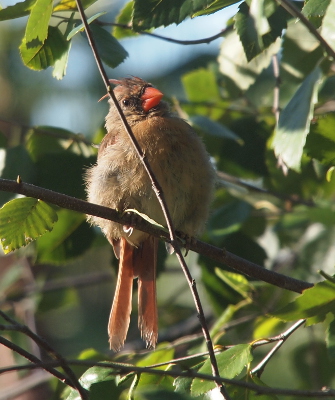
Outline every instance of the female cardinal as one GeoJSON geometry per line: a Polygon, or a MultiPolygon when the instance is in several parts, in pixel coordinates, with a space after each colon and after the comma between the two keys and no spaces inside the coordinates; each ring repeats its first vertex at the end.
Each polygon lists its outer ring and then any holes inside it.
{"type": "MultiPolygon", "coordinates": [[[[116,85],[114,92],[127,120],[163,191],[175,229],[192,237],[200,232],[206,221],[214,183],[214,172],[205,148],[190,125],[170,111],[168,105],[161,100],[163,94],[149,83],[137,77],[109,81],[116,85]]],[[[132,297],[133,278],[138,277],[138,323],[141,334],[148,347],[155,347],[158,334],[155,278],[157,258],[158,239],[138,230],[101,218],[90,216],[88,221],[100,227],[113,247],[116,257],[120,260],[116,289],[108,326],[110,348],[117,351],[123,346],[129,327],[132,297]]],[[[88,201],[124,212],[129,208],[145,214],[160,224],[166,226],[164,216],[147,174],[125,130],[112,100],[110,98],[110,109],[106,119],[107,134],[100,144],[97,163],[86,172],[88,201]]]]}

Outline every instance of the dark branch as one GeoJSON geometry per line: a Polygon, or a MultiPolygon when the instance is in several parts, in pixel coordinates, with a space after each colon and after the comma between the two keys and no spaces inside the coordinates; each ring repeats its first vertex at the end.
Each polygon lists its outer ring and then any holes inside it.
{"type": "Polygon", "coordinates": [[[132,26],[124,24],[104,22],[96,20],[95,23],[104,26],[113,26],[128,30],[132,30],[133,32],[141,35],[145,35],[165,41],[177,44],[184,45],[189,45],[208,44],[232,31],[234,27],[233,24],[227,27],[216,34],[210,37],[201,39],[193,40],[183,40],[175,39],[156,34],[151,32],[134,30],[132,26]]]}
{"type": "MultiPolygon", "coordinates": [[[[20,332],[24,334],[34,341],[38,346],[46,351],[50,356],[58,361],[66,374],[69,376],[65,383],[69,384],[68,382],[70,379],[70,386],[76,389],[79,393],[82,400],[87,400],[88,398],[87,392],[85,390],[80,384],[76,376],[65,360],[56,350],[51,347],[45,339],[31,331],[28,326],[20,324],[14,320],[2,311],[0,309],[0,316],[13,325],[8,326],[0,325],[0,330],[11,331],[15,331],[20,332]]],[[[29,360],[32,362],[40,362],[35,356],[31,355],[29,360]]],[[[63,378],[61,379],[64,383],[64,377],[60,375],[57,379],[63,378]]],[[[52,369],[50,372],[56,376],[54,372],[59,372],[52,369]]],[[[18,352],[18,348],[14,351],[18,352]]],[[[26,356],[30,353],[26,352],[26,356]]]]}
{"type": "MultiPolygon", "coordinates": [[[[294,292],[300,293],[304,290],[313,287],[313,284],[295,279],[266,269],[229,252],[206,243],[199,240],[196,240],[190,244],[190,249],[222,264],[222,263],[238,271],[251,277],[294,292]]],[[[109,208],[89,203],[85,201],[26,183],[13,181],[4,179],[0,179],[0,190],[24,195],[28,197],[33,197],[70,210],[81,212],[87,214],[96,216],[114,221],[123,225],[130,225],[134,224],[130,215],[121,216],[117,211],[109,208]]],[[[142,231],[166,241],[171,242],[168,233],[148,223],[147,221],[139,219],[133,226],[142,231]]]]}
{"type": "MultiPolygon", "coordinates": [[[[68,365],[75,365],[79,366],[109,368],[111,375],[116,375],[132,373],[148,373],[160,376],[170,376],[174,378],[180,377],[197,378],[207,381],[212,381],[217,380],[223,383],[241,387],[253,391],[258,394],[267,394],[302,397],[319,398],[335,397],[335,390],[326,388],[321,390],[301,390],[289,389],[275,388],[257,385],[249,382],[219,377],[214,377],[210,375],[202,374],[191,371],[178,371],[170,369],[165,370],[148,367],[141,367],[128,364],[109,362],[98,362],[82,360],[68,360],[68,365]]],[[[0,374],[5,372],[41,368],[41,365],[23,365],[21,366],[9,367],[0,369],[0,374]]],[[[59,363],[55,362],[43,363],[43,369],[46,365],[55,367],[59,366],[59,363]]]]}

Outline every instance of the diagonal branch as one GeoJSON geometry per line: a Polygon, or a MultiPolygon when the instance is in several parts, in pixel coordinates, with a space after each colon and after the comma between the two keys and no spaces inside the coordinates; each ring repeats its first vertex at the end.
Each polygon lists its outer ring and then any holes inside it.
{"type": "MultiPolygon", "coordinates": [[[[134,147],[137,154],[151,181],[152,186],[160,205],[168,227],[171,243],[175,251],[190,288],[199,317],[199,319],[210,356],[213,374],[213,376],[219,376],[219,371],[216,359],[214,353],[213,345],[206,322],[204,313],[198,292],[196,286],[195,281],[192,277],[183,256],[174,230],[172,221],[162,189],[153,172],[126,119],[119,105],[115,95],[110,86],[106,73],[104,69],[93,39],[87,19],[82,5],[81,0],[76,0],[77,7],[83,23],[87,37],[99,69],[101,75],[109,95],[112,99],[125,129],[134,147]]],[[[229,400],[228,394],[222,382],[216,381],[216,384],[225,400],[229,400]]]]}
{"type": "Polygon", "coordinates": [[[293,16],[299,19],[307,28],[314,37],[319,41],[321,45],[329,56],[333,59],[335,59],[335,52],[333,49],[323,37],[315,27],[301,12],[290,0],[276,0],[279,5],[281,6],[293,16]]]}
{"type": "MultiPolygon", "coordinates": [[[[33,185],[27,183],[14,181],[0,178],[0,190],[36,198],[67,209],[111,220],[124,225],[128,225],[168,242],[170,242],[169,235],[164,231],[150,224],[146,221],[142,219],[137,220],[135,226],[130,215],[121,216],[116,210],[86,202],[82,200],[33,185]]],[[[211,259],[221,264],[224,264],[238,271],[251,277],[293,292],[300,293],[304,290],[313,287],[313,284],[286,276],[273,271],[268,270],[256,264],[242,258],[224,249],[222,249],[198,240],[194,240],[190,245],[190,249],[211,259]]]]}
{"type": "Polygon", "coordinates": [[[253,375],[257,375],[258,378],[260,378],[267,364],[273,356],[279,349],[293,332],[295,332],[300,326],[304,324],[306,320],[302,319],[298,321],[286,331],[278,336],[273,338],[270,339],[272,340],[264,340],[258,341],[253,344],[254,347],[259,346],[262,342],[266,342],[268,343],[277,340],[276,344],[257,366],[251,370],[251,374],[253,375]]]}
{"type": "MultiPolygon", "coordinates": [[[[76,376],[63,357],[54,349],[49,345],[45,339],[31,331],[28,326],[20,324],[6,314],[0,310],[0,316],[12,325],[0,325],[0,330],[7,331],[15,331],[20,332],[24,334],[34,341],[40,348],[42,348],[50,355],[60,363],[60,365],[67,374],[68,376],[65,381],[63,376],[59,375],[60,376],[55,375],[56,370],[47,370],[51,373],[78,391],[82,400],[87,400],[88,398],[86,390],[81,386],[76,376]]],[[[37,360],[40,364],[42,362],[34,356],[30,355],[30,358],[27,358],[32,362],[36,362],[37,360]]],[[[30,354],[26,352],[25,358],[30,354]]],[[[18,348],[14,351],[18,352],[18,348]]]]}

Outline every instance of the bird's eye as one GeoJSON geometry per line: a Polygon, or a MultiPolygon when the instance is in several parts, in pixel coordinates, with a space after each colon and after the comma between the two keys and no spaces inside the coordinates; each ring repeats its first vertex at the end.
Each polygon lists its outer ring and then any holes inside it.
{"type": "Polygon", "coordinates": [[[129,106],[130,102],[129,99],[124,99],[122,102],[124,106],[127,106],[125,107],[129,106]]]}

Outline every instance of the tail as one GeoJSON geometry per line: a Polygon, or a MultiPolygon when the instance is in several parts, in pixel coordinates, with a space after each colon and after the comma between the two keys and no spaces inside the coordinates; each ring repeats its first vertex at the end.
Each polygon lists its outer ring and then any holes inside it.
{"type": "Polygon", "coordinates": [[[132,294],[134,273],[133,270],[133,260],[135,247],[128,243],[125,238],[121,238],[118,244],[119,248],[119,269],[116,288],[108,325],[108,329],[110,348],[115,351],[119,351],[123,347],[129,326],[132,303],[132,294]]]}
{"type": "Polygon", "coordinates": [[[158,332],[155,279],[157,258],[158,239],[150,236],[137,248],[127,242],[126,238],[121,238],[118,244],[114,243],[114,250],[116,244],[118,248],[118,253],[120,261],[116,289],[109,321],[108,328],[110,348],[117,352],[123,347],[129,326],[132,303],[132,296],[133,278],[138,276],[138,293],[139,327],[141,332],[142,338],[146,341],[147,347],[155,347],[157,340],[158,332]]]}
{"type": "Polygon", "coordinates": [[[156,295],[156,272],[158,243],[158,239],[150,235],[142,244],[141,248],[137,250],[140,254],[137,265],[138,281],[138,325],[141,332],[141,336],[145,340],[147,348],[154,348],[156,344],[158,336],[158,321],[156,295]]]}

